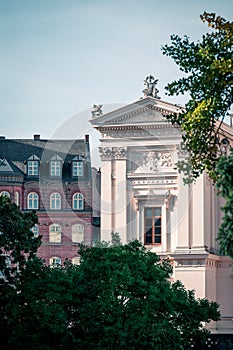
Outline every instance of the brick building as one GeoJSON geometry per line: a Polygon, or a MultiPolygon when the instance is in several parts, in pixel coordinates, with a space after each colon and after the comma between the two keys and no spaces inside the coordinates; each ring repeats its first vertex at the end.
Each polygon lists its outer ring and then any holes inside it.
{"type": "Polygon", "coordinates": [[[85,135],[85,139],[71,140],[49,140],[41,139],[39,135],[34,135],[34,139],[8,139],[0,136],[0,194],[9,196],[24,212],[32,210],[36,210],[38,217],[38,224],[33,229],[35,235],[42,235],[42,244],[38,251],[38,255],[44,259],[49,264],[62,264],[66,258],[75,263],[78,261],[78,243],[83,241],[87,243],[92,241],[92,175],[89,146],[89,136],[85,135]]]}

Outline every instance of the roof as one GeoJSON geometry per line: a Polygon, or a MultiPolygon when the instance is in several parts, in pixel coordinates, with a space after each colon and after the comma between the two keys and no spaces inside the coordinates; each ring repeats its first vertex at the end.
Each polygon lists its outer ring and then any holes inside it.
{"type": "Polygon", "coordinates": [[[0,136],[0,161],[2,162],[2,166],[0,166],[0,173],[23,174],[25,173],[25,165],[28,159],[35,159],[39,158],[40,162],[48,162],[52,157],[56,156],[62,160],[68,162],[78,155],[86,159],[88,150],[86,140],[80,139],[75,139],[57,140],[53,139],[49,140],[45,139],[6,139],[0,136]]]}

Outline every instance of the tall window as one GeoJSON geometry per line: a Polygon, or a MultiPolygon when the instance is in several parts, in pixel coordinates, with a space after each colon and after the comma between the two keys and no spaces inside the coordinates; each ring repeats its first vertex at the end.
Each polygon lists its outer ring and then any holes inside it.
{"type": "Polygon", "coordinates": [[[50,196],[50,209],[55,210],[60,210],[61,208],[61,195],[58,193],[52,193],[50,196]]]}
{"type": "Polygon", "coordinates": [[[19,206],[20,204],[19,196],[19,192],[17,191],[15,192],[15,196],[14,200],[15,204],[19,206]]]}
{"type": "Polygon", "coordinates": [[[57,224],[52,224],[51,226],[50,224],[49,233],[49,241],[55,243],[60,243],[61,241],[61,226],[57,224]]]}
{"type": "Polygon", "coordinates": [[[37,193],[33,192],[32,192],[28,194],[27,201],[27,208],[30,209],[38,209],[39,207],[39,197],[37,193]]]}
{"type": "Polygon", "coordinates": [[[144,243],[147,244],[161,244],[162,240],[161,238],[162,234],[161,219],[161,209],[162,208],[159,207],[155,208],[145,208],[144,215],[145,235],[145,239],[144,243]]]}
{"type": "Polygon", "coordinates": [[[72,162],[72,176],[76,177],[77,176],[83,176],[83,161],[76,161],[76,160],[72,162]]]}
{"type": "Polygon", "coordinates": [[[72,206],[74,210],[83,210],[84,206],[84,202],[83,195],[80,193],[75,193],[73,196],[72,206]]]}
{"type": "Polygon", "coordinates": [[[61,176],[62,162],[63,161],[62,158],[56,155],[57,156],[53,156],[50,161],[50,176],[60,177],[61,176]]]}
{"type": "Polygon", "coordinates": [[[39,235],[39,227],[36,223],[35,226],[34,225],[31,229],[32,233],[33,231],[34,237],[38,237],[39,235]]]}
{"type": "Polygon", "coordinates": [[[74,224],[72,227],[72,241],[74,242],[76,242],[80,243],[84,241],[84,226],[80,224],[74,224]]]}
{"type": "Polygon", "coordinates": [[[39,159],[36,155],[32,155],[32,156],[28,158],[27,167],[27,174],[30,176],[38,176],[39,172],[39,159]]]}

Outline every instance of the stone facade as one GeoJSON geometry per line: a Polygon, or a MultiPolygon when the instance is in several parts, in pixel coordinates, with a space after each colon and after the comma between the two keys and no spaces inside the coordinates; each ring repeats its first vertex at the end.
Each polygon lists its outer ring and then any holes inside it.
{"type": "MultiPolygon", "coordinates": [[[[193,185],[184,185],[182,177],[178,172],[175,165],[177,161],[186,158],[186,153],[180,149],[181,137],[180,130],[169,123],[166,119],[167,114],[180,112],[181,107],[166,102],[156,97],[148,95],[133,103],[109,113],[93,117],[90,121],[94,127],[100,132],[101,178],[101,240],[110,241],[112,231],[119,232],[123,244],[135,238],[144,243],[147,248],[163,257],[168,257],[173,265],[173,280],[180,279],[188,289],[195,289],[197,297],[203,297],[217,301],[220,305],[222,319],[216,324],[207,325],[214,332],[233,333],[233,302],[232,293],[233,287],[231,259],[218,255],[217,231],[221,221],[221,211],[222,199],[218,196],[212,183],[204,173],[193,185]]],[[[222,137],[233,136],[233,129],[225,124],[222,130],[222,137]]]]}

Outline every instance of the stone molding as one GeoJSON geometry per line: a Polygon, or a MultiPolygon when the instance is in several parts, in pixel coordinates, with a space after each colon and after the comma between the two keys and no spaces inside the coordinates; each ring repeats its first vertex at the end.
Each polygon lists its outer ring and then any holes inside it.
{"type": "Polygon", "coordinates": [[[127,158],[127,147],[99,147],[100,157],[102,161],[113,160],[113,159],[118,160],[126,160],[127,158]]]}

